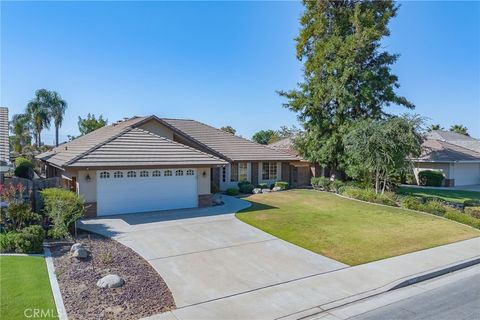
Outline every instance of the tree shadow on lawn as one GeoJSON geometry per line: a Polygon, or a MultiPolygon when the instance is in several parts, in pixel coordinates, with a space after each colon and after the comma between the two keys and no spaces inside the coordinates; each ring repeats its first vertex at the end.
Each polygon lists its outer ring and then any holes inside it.
{"type": "Polygon", "coordinates": [[[238,213],[243,213],[255,211],[259,211],[275,209],[280,209],[277,207],[273,206],[248,200],[251,204],[251,206],[245,209],[239,211],[238,213]]]}

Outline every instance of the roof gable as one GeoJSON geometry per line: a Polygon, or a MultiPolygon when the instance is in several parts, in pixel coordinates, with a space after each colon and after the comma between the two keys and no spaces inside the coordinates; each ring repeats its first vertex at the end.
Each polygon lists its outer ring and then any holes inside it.
{"type": "Polygon", "coordinates": [[[244,138],[236,136],[205,124],[194,120],[174,119],[160,119],[182,133],[192,140],[223,156],[226,159],[232,161],[259,161],[266,160],[287,161],[298,160],[298,158],[285,152],[280,151],[263,145],[258,144],[244,138]]]}

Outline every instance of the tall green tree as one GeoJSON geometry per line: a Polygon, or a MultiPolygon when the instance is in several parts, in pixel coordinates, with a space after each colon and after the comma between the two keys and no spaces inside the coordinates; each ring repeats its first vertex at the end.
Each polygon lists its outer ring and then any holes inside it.
{"type": "Polygon", "coordinates": [[[453,132],[461,134],[468,136],[469,136],[468,129],[467,127],[459,124],[455,124],[450,127],[450,131],[453,132]]]}
{"type": "Polygon", "coordinates": [[[430,125],[427,129],[428,132],[440,130],[444,130],[444,128],[439,124],[434,124],[430,125]]]}
{"type": "Polygon", "coordinates": [[[79,130],[81,134],[81,135],[85,135],[89,133],[107,125],[108,120],[103,118],[102,114],[97,119],[94,114],[89,113],[86,118],[83,118],[79,117],[78,124],[79,130]]]}
{"type": "Polygon", "coordinates": [[[373,180],[376,192],[384,192],[392,177],[402,172],[406,172],[412,169],[412,158],[417,158],[421,153],[421,145],[423,141],[422,129],[423,123],[423,119],[417,116],[411,116],[405,115],[401,117],[393,117],[386,120],[377,120],[369,119],[358,121],[353,125],[343,138],[346,152],[346,171],[349,176],[356,178],[373,180]]]}
{"type": "Polygon", "coordinates": [[[46,102],[55,127],[55,143],[57,147],[59,144],[59,129],[63,122],[65,112],[67,108],[67,102],[61,98],[59,94],[54,91],[49,91],[48,98],[46,102]]]}
{"type": "Polygon", "coordinates": [[[236,131],[232,126],[226,126],[222,127],[219,129],[225,132],[230,133],[234,135],[235,135],[236,131]]]}
{"type": "Polygon", "coordinates": [[[297,149],[308,160],[332,167],[334,171],[343,163],[345,153],[342,135],[354,121],[367,118],[380,119],[387,115],[384,108],[393,104],[413,109],[414,105],[404,97],[397,95],[395,89],[399,87],[398,79],[391,71],[390,66],[396,62],[398,56],[382,49],[381,40],[390,34],[388,27],[389,20],[397,15],[397,7],[393,1],[360,1],[354,0],[308,1],[304,0],[305,11],[300,19],[301,29],[296,41],[297,58],[303,63],[303,80],[295,90],[278,92],[288,100],[284,106],[296,112],[305,130],[295,141],[297,149]]]}
{"type": "Polygon", "coordinates": [[[261,130],[257,132],[252,136],[252,140],[257,143],[265,145],[275,141],[278,137],[276,131],[270,129],[268,130],[261,130]]]}
{"type": "Polygon", "coordinates": [[[10,123],[10,130],[12,134],[10,141],[13,149],[14,150],[19,153],[21,153],[23,149],[26,145],[30,145],[32,140],[31,136],[32,128],[30,121],[30,116],[26,114],[16,114],[12,116],[12,120],[10,123]]]}
{"type": "Polygon", "coordinates": [[[49,91],[45,89],[40,89],[35,92],[35,97],[27,104],[26,113],[29,117],[32,125],[35,137],[35,141],[37,146],[41,146],[41,133],[43,129],[48,129],[50,126],[50,112],[48,108],[47,102],[49,98],[49,91]]]}

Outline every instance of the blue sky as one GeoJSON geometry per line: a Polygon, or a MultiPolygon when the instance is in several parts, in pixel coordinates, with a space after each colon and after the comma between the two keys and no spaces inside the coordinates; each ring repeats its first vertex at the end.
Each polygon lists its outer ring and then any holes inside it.
{"type": "MultiPolygon", "coordinates": [[[[88,113],[103,114],[110,122],[127,116],[155,114],[162,117],[191,118],[216,126],[231,125],[244,137],[249,137],[258,130],[296,124],[296,115],[281,106],[283,100],[275,94],[276,90],[293,88],[301,78],[301,65],[295,58],[294,40],[299,28],[298,20],[303,6],[297,2],[146,2],[142,3],[116,2],[1,2],[1,88],[0,105],[9,107],[11,115],[22,112],[36,89],[45,88],[58,91],[69,104],[60,138],[78,133],[77,120],[88,113]]],[[[384,42],[386,50],[402,54],[393,69],[400,79],[401,87],[398,91],[417,105],[415,112],[447,127],[455,123],[465,124],[473,136],[480,137],[480,2],[402,2],[398,17],[391,21],[392,36],[384,42]]],[[[45,143],[52,143],[54,134],[52,130],[42,135],[45,143]]],[[[392,107],[392,112],[401,113],[404,109],[392,107]]]]}

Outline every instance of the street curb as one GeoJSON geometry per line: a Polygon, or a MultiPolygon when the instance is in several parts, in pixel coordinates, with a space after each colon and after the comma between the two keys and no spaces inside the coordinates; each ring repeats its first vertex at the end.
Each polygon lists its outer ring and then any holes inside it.
{"type": "Polygon", "coordinates": [[[58,318],[61,320],[68,320],[66,311],[61,294],[61,293],[55,272],[55,269],[51,252],[49,248],[45,246],[44,248],[46,265],[47,265],[48,274],[53,295],[57,310],[58,318]]]}
{"type": "Polygon", "coordinates": [[[290,320],[310,319],[326,313],[331,310],[364,300],[381,294],[405,287],[453,272],[479,264],[480,264],[480,256],[459,262],[435,269],[424,272],[394,281],[384,286],[371,290],[352,296],[318,306],[279,318],[277,319],[290,320]]]}

